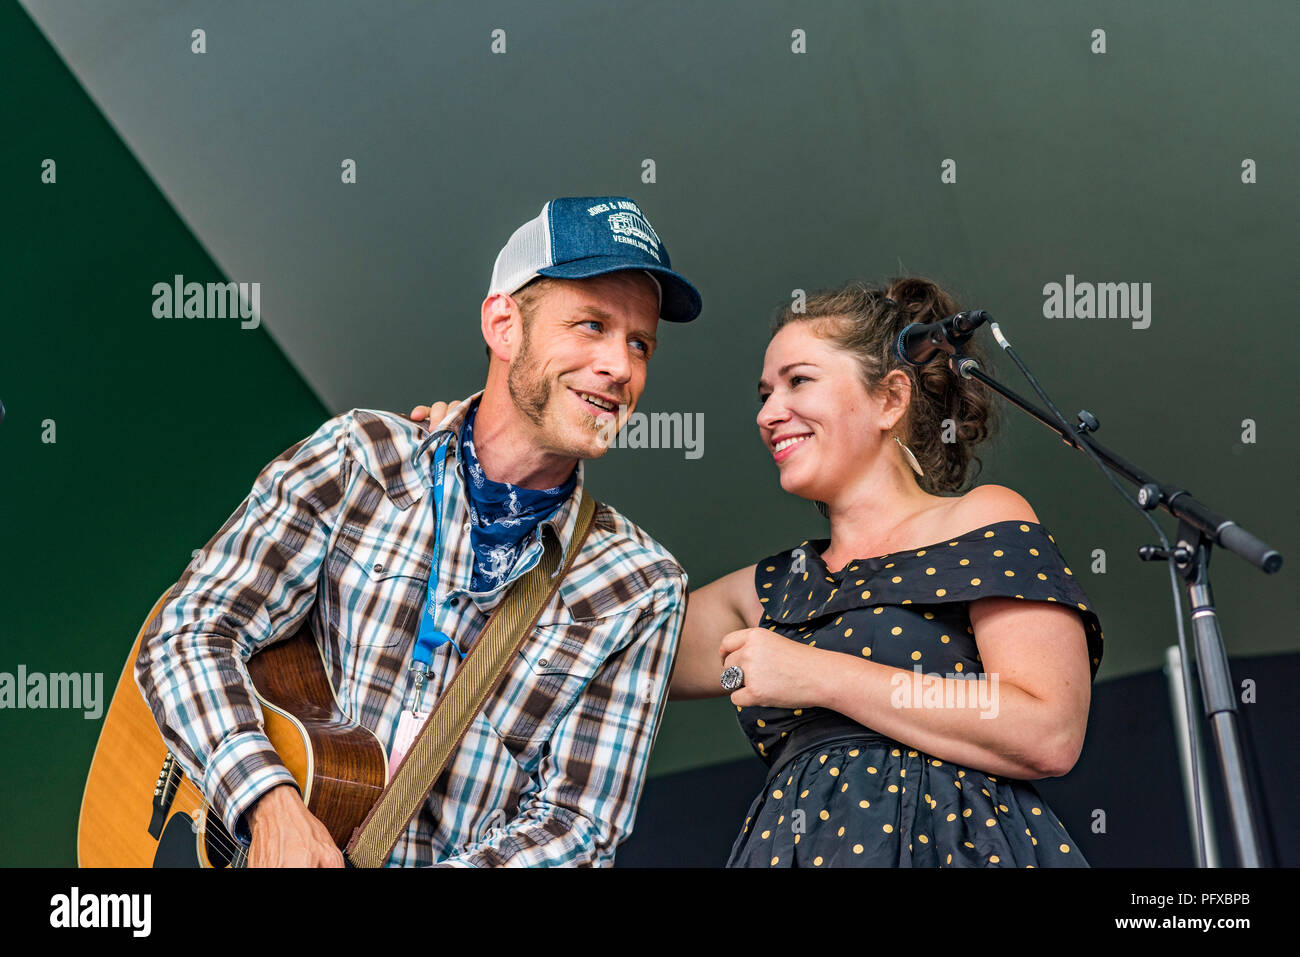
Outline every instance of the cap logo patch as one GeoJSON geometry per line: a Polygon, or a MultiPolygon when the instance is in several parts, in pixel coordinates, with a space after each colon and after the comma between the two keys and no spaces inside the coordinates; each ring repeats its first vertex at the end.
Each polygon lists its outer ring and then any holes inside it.
{"type": "Polygon", "coordinates": [[[658,240],[646,220],[633,212],[621,211],[610,214],[608,222],[614,241],[632,245],[652,255],[657,260],[661,259],[657,250],[658,240]]]}

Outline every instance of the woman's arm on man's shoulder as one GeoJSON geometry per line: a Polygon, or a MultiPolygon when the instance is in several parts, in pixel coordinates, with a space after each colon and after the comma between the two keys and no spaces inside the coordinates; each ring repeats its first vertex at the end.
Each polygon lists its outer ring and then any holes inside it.
{"type": "Polygon", "coordinates": [[[754,564],[722,577],[697,590],[688,591],[687,609],[670,687],[669,700],[683,700],[727,695],[720,683],[722,667],[719,649],[723,637],[730,632],[756,626],[764,613],[754,589],[754,564]]]}

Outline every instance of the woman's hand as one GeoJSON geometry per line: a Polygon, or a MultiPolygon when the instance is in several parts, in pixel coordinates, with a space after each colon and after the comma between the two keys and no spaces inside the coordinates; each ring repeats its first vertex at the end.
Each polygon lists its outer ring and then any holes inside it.
{"type": "Polygon", "coordinates": [[[670,700],[685,700],[709,697],[722,697],[728,693],[720,686],[719,649],[722,638],[727,634],[760,622],[763,618],[763,607],[754,590],[754,566],[750,565],[722,577],[700,588],[688,590],[686,613],[673,669],[669,693],[670,700]]]}
{"type": "Polygon", "coordinates": [[[435,402],[428,406],[415,406],[408,417],[415,422],[427,421],[427,428],[431,430],[439,422],[459,406],[460,401],[454,401],[449,404],[445,402],[435,402]]]}
{"type": "Polygon", "coordinates": [[[723,637],[719,650],[723,668],[737,666],[743,670],[743,686],[730,696],[732,703],[738,706],[761,706],[783,708],[799,708],[817,706],[821,703],[823,682],[820,677],[829,663],[826,655],[837,654],[801,644],[767,629],[754,627],[732,632],[723,637]]]}

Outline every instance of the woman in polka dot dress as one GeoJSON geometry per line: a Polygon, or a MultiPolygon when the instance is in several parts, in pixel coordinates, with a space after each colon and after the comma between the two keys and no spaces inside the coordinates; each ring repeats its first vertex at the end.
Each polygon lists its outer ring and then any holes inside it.
{"type": "Polygon", "coordinates": [[[975,867],[1088,866],[1074,842],[1029,781],[1068,773],[1082,748],[1093,679],[1102,655],[1101,624],[1052,537],[1023,498],[1008,488],[986,484],[959,495],[977,444],[991,433],[991,403],[983,386],[954,376],[941,356],[917,370],[898,363],[891,346],[905,324],[937,320],[959,310],[948,294],[924,279],[900,279],[883,289],[856,283],[810,298],[801,314],[788,309],[775,322],[760,384],[759,428],[787,492],[818,502],[830,521],[830,538],[803,542],[692,592],[672,686],[675,699],[717,695],[723,668],[740,668],[743,685],[731,695],[741,726],[771,772],[734,841],[728,866],[797,867],[870,866],[975,867]]]}

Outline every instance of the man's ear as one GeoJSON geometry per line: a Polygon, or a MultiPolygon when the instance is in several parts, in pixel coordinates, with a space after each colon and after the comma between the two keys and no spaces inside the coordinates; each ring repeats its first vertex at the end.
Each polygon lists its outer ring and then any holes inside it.
{"type": "Polygon", "coordinates": [[[512,359],[521,337],[522,325],[522,317],[513,298],[503,293],[495,293],[486,297],[481,306],[481,330],[490,356],[494,356],[508,364],[512,359]]]}

